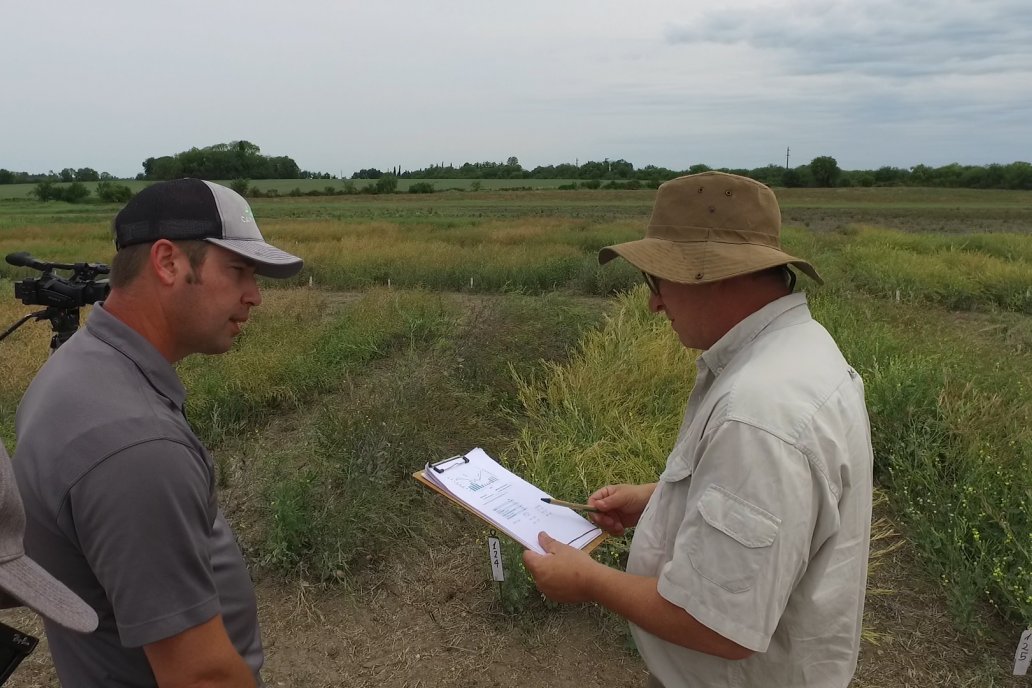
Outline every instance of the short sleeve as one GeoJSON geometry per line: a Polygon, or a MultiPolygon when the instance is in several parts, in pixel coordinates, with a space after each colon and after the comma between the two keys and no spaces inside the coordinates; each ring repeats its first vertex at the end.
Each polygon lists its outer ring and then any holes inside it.
{"type": "Polygon", "coordinates": [[[217,508],[212,495],[211,474],[202,456],[183,444],[167,440],[155,440],[128,447],[100,463],[74,485],[70,493],[69,506],[78,541],[84,555],[112,605],[121,643],[127,647],[138,647],[173,636],[213,618],[221,611],[210,559],[210,538],[217,508]]]}
{"type": "Polygon", "coordinates": [[[676,536],[673,557],[661,570],[658,586],[659,595],[687,611],[701,623],[742,646],[761,653],[766,650],[794,587],[802,577],[809,561],[812,535],[822,500],[819,481],[814,478],[809,461],[796,447],[765,431],[743,422],[727,421],[715,428],[703,442],[702,452],[687,493],[688,507],[676,536]]]}

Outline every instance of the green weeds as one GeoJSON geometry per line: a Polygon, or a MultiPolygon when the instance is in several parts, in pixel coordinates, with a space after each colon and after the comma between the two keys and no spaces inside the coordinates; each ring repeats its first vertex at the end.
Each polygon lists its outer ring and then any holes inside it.
{"type": "Polygon", "coordinates": [[[599,306],[581,305],[556,296],[540,298],[505,296],[464,303],[460,314],[430,336],[413,337],[387,361],[378,364],[325,398],[318,411],[303,422],[304,452],[286,448],[260,460],[259,483],[263,495],[264,539],[259,549],[266,564],[315,579],[346,579],[358,569],[372,565],[409,535],[421,533],[428,518],[455,524],[459,510],[417,484],[410,475],[430,461],[481,446],[495,453],[510,442],[514,431],[510,415],[516,394],[511,371],[529,371],[541,361],[561,357],[599,317],[599,306]]]}
{"type": "Polygon", "coordinates": [[[387,356],[396,347],[436,337],[447,329],[456,317],[437,294],[372,291],[337,314],[328,309],[327,296],[314,291],[296,290],[265,295],[272,302],[254,312],[254,321],[231,352],[217,357],[194,356],[185,359],[178,369],[188,391],[187,412],[198,434],[208,443],[217,444],[227,437],[257,426],[273,411],[293,410],[319,393],[335,389],[344,378],[371,361],[387,356]]]}
{"type": "MultiPolygon", "coordinates": [[[[307,258],[305,271],[294,280],[273,283],[236,349],[226,356],[188,359],[179,367],[188,388],[190,417],[205,440],[219,448],[259,433],[270,450],[247,461],[248,480],[258,495],[254,550],[267,565],[321,579],[339,579],[377,560],[395,541],[421,529],[420,518],[457,525],[463,517],[409,477],[428,460],[479,445],[549,491],[580,500],[605,482],[654,480],[674,439],[694,373],[691,357],[679,346],[664,320],[646,313],[643,288],[620,296],[603,328],[596,330],[601,304],[573,294],[606,295],[634,288],[641,276],[623,260],[598,268],[597,248],[641,236],[652,195],[646,192],[540,193],[491,193],[327,199],[262,199],[253,205],[268,239],[307,258]],[[281,418],[291,418],[295,428],[279,428],[281,418]]],[[[877,189],[780,192],[786,214],[834,231],[811,231],[786,222],[786,250],[812,260],[828,281],[823,288],[809,286],[812,308],[865,378],[873,426],[877,475],[929,570],[941,581],[958,619],[968,623],[977,604],[987,601],[1016,624],[1032,623],[1032,448],[1032,401],[1028,371],[1032,369],[1032,247],[1027,234],[971,233],[972,229],[1029,227],[1028,193],[877,189]],[[910,234],[861,223],[896,224],[936,232],[910,234]]],[[[48,260],[106,262],[111,258],[110,206],[77,207],[18,200],[0,207],[0,254],[24,250],[48,260]]],[[[48,352],[49,330],[29,323],[0,346],[0,435],[11,449],[16,402],[48,352]]],[[[31,310],[11,298],[11,281],[36,273],[0,264],[0,326],[31,310]]],[[[621,563],[623,542],[614,539],[599,556],[621,563]]],[[[514,577],[512,600],[530,595],[529,581],[514,577]]]]}
{"type": "MultiPolygon", "coordinates": [[[[941,581],[957,620],[971,629],[979,603],[988,603],[1019,625],[1032,621],[1032,482],[1026,471],[1032,460],[1032,400],[1027,384],[1032,357],[1026,349],[1002,350],[998,339],[976,322],[958,320],[946,312],[869,298],[834,287],[817,290],[810,302],[816,318],[827,327],[864,378],[872,425],[877,477],[889,488],[889,496],[927,566],[941,581]]],[[[587,333],[578,352],[567,363],[549,365],[532,380],[520,380],[522,430],[508,457],[515,470],[550,491],[579,500],[606,483],[654,481],[672,444],[693,375],[691,360],[670,333],[665,321],[645,313],[643,288],[619,298],[616,310],[601,330],[587,333]]],[[[601,555],[619,559],[619,550],[601,555]]]]}

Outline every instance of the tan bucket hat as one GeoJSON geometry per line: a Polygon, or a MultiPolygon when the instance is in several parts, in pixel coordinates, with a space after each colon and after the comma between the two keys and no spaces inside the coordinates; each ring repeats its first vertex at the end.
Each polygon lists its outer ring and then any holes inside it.
{"type": "Polygon", "coordinates": [[[659,187],[645,238],[600,249],[598,258],[601,265],[621,256],[642,271],[673,282],[698,284],[717,281],[790,263],[822,285],[824,281],[810,263],[782,252],[780,242],[781,216],[777,200],[770,188],[750,178],[719,172],[704,172],[670,180],[659,187]]]}

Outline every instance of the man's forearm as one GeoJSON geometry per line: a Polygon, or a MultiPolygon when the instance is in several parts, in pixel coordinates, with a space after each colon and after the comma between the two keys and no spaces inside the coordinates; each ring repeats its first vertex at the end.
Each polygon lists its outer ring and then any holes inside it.
{"type": "Polygon", "coordinates": [[[221,615],[217,615],[210,620],[176,635],[144,646],[144,650],[159,688],[254,688],[256,682],[251,670],[232,644],[225,630],[221,615]]]}
{"type": "Polygon", "coordinates": [[[684,610],[668,601],[658,593],[658,579],[633,575],[598,564],[587,578],[588,593],[592,599],[650,633],[664,640],[690,649],[728,659],[743,659],[751,655],[751,651],[724,637],[699,622],[684,610]]]}

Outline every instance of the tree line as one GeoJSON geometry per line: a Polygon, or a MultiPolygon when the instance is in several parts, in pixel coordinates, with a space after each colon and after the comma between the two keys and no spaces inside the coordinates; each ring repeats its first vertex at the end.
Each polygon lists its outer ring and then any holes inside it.
{"type": "Polygon", "coordinates": [[[45,173],[33,173],[14,171],[0,168],[0,184],[18,184],[44,182],[61,182],[65,183],[82,182],[115,181],[117,177],[106,172],[99,172],[87,166],[79,169],[65,168],[58,172],[52,170],[45,173]]]}
{"type": "Polygon", "coordinates": [[[323,177],[309,172],[303,172],[292,158],[285,156],[267,156],[262,154],[258,145],[241,140],[199,148],[194,148],[170,156],[150,157],[143,161],[143,173],[137,179],[156,181],[191,177],[222,180],[235,179],[293,179],[323,177]]]}
{"type": "MultiPolygon", "coordinates": [[[[901,186],[1032,190],[1032,163],[1019,161],[1008,164],[964,165],[957,163],[936,167],[921,164],[908,168],[885,166],[870,170],[843,170],[832,156],[818,156],[806,164],[790,167],[772,164],[756,168],[712,168],[704,164],[695,164],[680,170],[652,165],[637,167],[624,159],[566,163],[525,169],[513,155],[503,162],[469,162],[459,165],[439,163],[421,169],[403,170],[398,165],[385,172],[375,168],[364,168],[352,173],[351,179],[380,179],[386,177],[405,179],[503,179],[510,180],[561,179],[574,181],[576,186],[587,188],[655,188],[662,182],[678,176],[716,169],[750,177],[774,187],[901,186]]],[[[240,140],[184,151],[170,156],[150,157],[142,162],[143,172],[135,177],[139,180],[153,181],[190,177],[219,180],[304,179],[335,179],[336,175],[302,170],[289,156],[266,156],[251,142],[240,140]]],[[[11,171],[0,167],[0,184],[112,182],[117,179],[108,173],[84,167],[40,174],[11,171]]],[[[62,187],[49,186],[46,193],[63,193],[62,187]]]]}
{"type": "MultiPolygon", "coordinates": [[[[808,163],[793,168],[773,164],[756,168],[713,168],[704,164],[696,164],[680,171],[652,165],[637,168],[625,159],[592,161],[581,164],[563,164],[523,168],[516,157],[509,157],[506,162],[465,163],[460,166],[437,164],[421,169],[403,171],[396,169],[388,173],[405,179],[553,179],[619,181],[635,180],[644,186],[657,186],[662,182],[679,176],[707,171],[714,169],[746,176],[774,187],[842,187],[905,186],[1032,190],[1032,163],[1019,161],[1008,164],[964,165],[957,163],[936,167],[920,164],[910,168],[886,166],[871,170],[843,170],[832,156],[818,156],[808,163]]],[[[353,179],[366,178],[375,179],[386,174],[374,168],[361,170],[352,175],[353,179]]]]}

